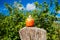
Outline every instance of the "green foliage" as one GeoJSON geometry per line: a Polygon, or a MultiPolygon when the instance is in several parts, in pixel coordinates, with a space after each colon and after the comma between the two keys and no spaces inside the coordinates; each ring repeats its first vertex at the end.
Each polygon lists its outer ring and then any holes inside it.
{"type": "Polygon", "coordinates": [[[37,1],[33,3],[36,5],[37,8],[39,5],[39,3],[37,1]]]}
{"type": "Polygon", "coordinates": [[[2,22],[0,27],[2,27],[0,33],[1,31],[1,36],[2,38],[0,39],[7,40],[18,40],[19,38],[19,34],[18,33],[19,29],[25,26],[25,24],[23,23],[25,23],[23,15],[15,14],[17,15],[12,15],[5,18],[2,22]],[[20,16],[17,16],[18,15],[20,16]]]}
{"type": "MultiPolygon", "coordinates": [[[[35,4],[37,8],[41,9],[42,11],[39,10],[34,10],[29,12],[27,10],[26,13],[23,10],[20,10],[16,8],[13,8],[9,5],[8,4],[5,4],[8,9],[10,11],[10,16],[6,16],[6,17],[0,16],[4,18],[0,18],[1,19],[1,22],[0,22],[0,40],[20,40],[20,37],[19,37],[19,30],[25,26],[25,20],[29,15],[32,15],[33,18],[34,18],[35,21],[35,26],[39,27],[39,28],[44,28],[47,31],[47,40],[59,40],[60,34],[59,34],[60,32],[58,28],[56,28],[53,24],[54,24],[54,21],[56,20],[56,16],[55,15],[50,15],[49,7],[48,7],[49,5],[46,2],[43,3],[43,5],[40,4],[38,4],[38,2],[35,2],[35,4]],[[12,11],[14,11],[12,12],[12,11]],[[25,14],[24,13],[25,13],[25,14]],[[52,26],[53,25],[53,26],[52,26]],[[58,35],[59,35],[59,36],[58,35]]],[[[53,13],[54,14],[54,13],[53,13]]]]}

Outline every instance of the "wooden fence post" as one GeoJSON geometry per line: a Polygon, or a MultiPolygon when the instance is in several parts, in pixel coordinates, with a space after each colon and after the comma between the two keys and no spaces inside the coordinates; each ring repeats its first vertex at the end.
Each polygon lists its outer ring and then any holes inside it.
{"type": "Polygon", "coordinates": [[[20,30],[19,31],[19,35],[21,39],[22,40],[46,40],[46,31],[43,29],[35,27],[25,27],[20,30]]]}

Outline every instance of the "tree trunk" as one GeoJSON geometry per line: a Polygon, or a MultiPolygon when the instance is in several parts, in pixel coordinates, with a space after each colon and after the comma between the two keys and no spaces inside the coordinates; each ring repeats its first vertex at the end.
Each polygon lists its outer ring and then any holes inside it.
{"type": "Polygon", "coordinates": [[[21,40],[46,40],[46,31],[43,29],[35,27],[26,27],[22,28],[20,31],[19,29],[19,33],[21,40]]]}

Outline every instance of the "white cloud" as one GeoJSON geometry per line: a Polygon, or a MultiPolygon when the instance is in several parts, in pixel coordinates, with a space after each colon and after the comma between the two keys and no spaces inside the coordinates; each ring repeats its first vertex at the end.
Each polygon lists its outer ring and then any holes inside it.
{"type": "Polygon", "coordinates": [[[36,9],[35,5],[33,3],[31,4],[28,3],[26,7],[26,11],[27,9],[28,11],[36,9]]]}
{"type": "Polygon", "coordinates": [[[60,10],[58,11],[56,12],[60,14],[60,10]]]}
{"type": "Polygon", "coordinates": [[[32,3],[33,4],[28,3],[26,6],[26,9],[22,4],[22,7],[18,6],[21,5],[15,1],[14,2],[13,6],[19,9],[20,10],[24,9],[25,10],[30,11],[31,10],[35,10],[36,8],[36,6],[32,3]]]}

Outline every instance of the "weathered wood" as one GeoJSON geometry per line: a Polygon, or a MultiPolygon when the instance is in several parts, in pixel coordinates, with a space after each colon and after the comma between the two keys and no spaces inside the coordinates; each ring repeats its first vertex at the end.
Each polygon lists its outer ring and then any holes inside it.
{"type": "Polygon", "coordinates": [[[19,29],[19,33],[21,40],[46,40],[46,31],[43,29],[35,27],[26,27],[22,28],[20,31],[19,29]]]}

